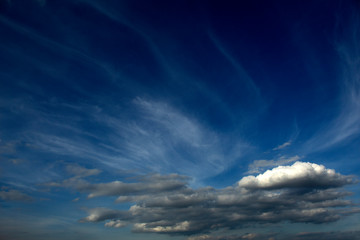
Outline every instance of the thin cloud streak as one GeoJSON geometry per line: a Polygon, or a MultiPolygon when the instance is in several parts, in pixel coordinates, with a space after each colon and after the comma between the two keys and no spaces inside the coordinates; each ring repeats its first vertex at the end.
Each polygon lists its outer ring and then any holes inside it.
{"type": "Polygon", "coordinates": [[[297,155],[296,155],[292,157],[288,157],[282,156],[276,159],[270,160],[256,160],[248,166],[248,174],[258,173],[262,171],[267,168],[283,165],[295,162],[301,159],[301,157],[297,155]]]}
{"type": "Polygon", "coordinates": [[[260,98],[260,91],[253,80],[246,71],[241,65],[229,52],[223,45],[217,37],[213,33],[209,31],[209,37],[219,51],[231,64],[236,70],[238,74],[242,81],[246,83],[246,85],[250,91],[254,92],[257,98],[260,98]]]}
{"type": "Polygon", "coordinates": [[[360,134],[360,69],[360,50],[359,46],[360,38],[360,33],[359,29],[360,23],[359,13],[351,12],[347,20],[348,24],[347,28],[340,30],[344,32],[339,32],[339,38],[335,44],[336,49],[340,58],[340,66],[342,75],[338,82],[343,83],[344,88],[342,91],[342,101],[340,104],[340,110],[338,116],[325,127],[311,138],[304,144],[304,151],[308,153],[325,150],[343,143],[352,138],[360,134]]]}
{"type": "Polygon", "coordinates": [[[272,149],[275,150],[273,151],[280,150],[286,148],[286,147],[291,145],[292,143],[292,141],[287,141],[289,142],[286,142],[272,149]]]}

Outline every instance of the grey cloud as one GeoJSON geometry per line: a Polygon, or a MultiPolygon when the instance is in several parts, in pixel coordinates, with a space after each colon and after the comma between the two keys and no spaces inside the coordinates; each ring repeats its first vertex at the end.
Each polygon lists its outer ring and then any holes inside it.
{"type": "Polygon", "coordinates": [[[90,198],[101,196],[112,196],[140,194],[147,194],[161,192],[167,192],[172,191],[179,190],[185,187],[184,177],[176,174],[171,174],[173,175],[161,176],[157,175],[149,176],[144,179],[138,183],[125,183],[120,181],[116,181],[108,183],[95,184],[89,185],[88,189],[84,189],[84,191],[88,191],[91,193],[87,196],[90,198]]]}
{"type": "Polygon", "coordinates": [[[80,219],[80,222],[98,222],[110,219],[119,218],[126,218],[128,214],[127,213],[123,211],[115,210],[104,208],[96,208],[88,210],[89,215],[86,217],[82,219],[80,219]]]}
{"type": "Polygon", "coordinates": [[[360,240],[360,231],[332,231],[330,232],[304,232],[296,234],[281,234],[276,233],[270,234],[257,234],[251,233],[240,235],[230,235],[226,236],[226,235],[221,236],[213,235],[206,235],[208,234],[203,235],[193,236],[186,239],[189,240],[241,240],[245,239],[264,240],[285,240],[289,239],[296,240],[339,240],[337,239],[346,240],[360,240]]]}
{"type": "Polygon", "coordinates": [[[219,235],[221,236],[213,235],[206,235],[208,234],[203,235],[193,236],[186,239],[188,240],[242,240],[246,239],[261,240],[275,240],[275,238],[271,237],[275,234],[267,234],[249,233],[245,233],[247,234],[235,235],[219,235]]]}
{"type": "Polygon", "coordinates": [[[32,201],[32,197],[17,190],[10,190],[6,191],[0,191],[0,199],[1,199],[5,201],[20,201],[25,202],[32,201]]]}
{"type": "Polygon", "coordinates": [[[250,189],[268,189],[301,187],[316,188],[324,188],[339,187],[344,185],[353,183],[354,182],[353,178],[349,176],[345,176],[335,172],[333,169],[327,169],[322,165],[306,162],[296,162],[290,166],[280,166],[271,170],[269,170],[264,173],[257,176],[248,176],[243,178],[238,182],[239,186],[244,187],[250,189]]]}
{"type": "Polygon", "coordinates": [[[254,173],[258,173],[264,169],[269,167],[280,166],[278,165],[283,165],[294,162],[301,159],[301,157],[297,155],[295,155],[295,156],[287,158],[287,157],[282,156],[278,159],[274,160],[256,160],[251,164],[249,165],[249,169],[247,173],[251,174],[254,173]]]}
{"type": "Polygon", "coordinates": [[[71,174],[76,176],[77,177],[86,177],[94,175],[97,175],[101,173],[102,172],[98,169],[89,169],[82,167],[78,165],[68,165],[66,168],[67,172],[69,172],[71,174]]]}
{"type": "Polygon", "coordinates": [[[100,172],[96,169],[88,169],[77,166],[69,168],[78,175],[75,176],[60,182],[54,182],[46,183],[45,186],[52,187],[58,187],[73,188],[84,193],[89,193],[88,198],[100,197],[101,196],[119,196],[116,202],[125,202],[135,200],[139,200],[141,196],[148,197],[148,194],[166,193],[174,191],[180,192],[186,188],[188,177],[176,174],[162,175],[157,174],[145,176],[138,178],[139,182],[127,183],[120,181],[116,181],[105,183],[92,184],[80,177],[85,177],[91,175],[97,174],[100,172]]]}
{"type": "Polygon", "coordinates": [[[126,226],[127,224],[128,223],[118,220],[112,220],[106,223],[105,224],[106,227],[121,228],[126,226]]]}
{"type": "Polygon", "coordinates": [[[360,238],[360,231],[335,231],[331,232],[306,232],[300,233],[292,237],[292,239],[297,240],[339,240],[337,239],[346,240],[359,240],[360,238]]]}
{"type": "MultiPolygon", "coordinates": [[[[108,227],[120,227],[124,224],[133,224],[133,232],[150,232],[154,233],[190,235],[210,232],[220,229],[234,229],[260,223],[275,223],[284,221],[321,224],[336,221],[348,215],[359,212],[359,208],[354,208],[352,202],[343,198],[351,193],[338,189],[344,185],[354,182],[350,177],[339,174],[320,165],[308,163],[298,163],[291,166],[274,168],[270,173],[277,173],[281,168],[284,182],[275,180],[274,184],[263,187],[248,185],[242,180],[236,185],[221,189],[216,189],[209,187],[197,189],[192,189],[187,185],[186,178],[176,175],[159,176],[161,175],[149,176],[141,179],[136,183],[113,182],[108,184],[90,184],[86,190],[90,192],[90,196],[118,195],[117,202],[133,202],[134,204],[126,211],[97,208],[89,210],[89,215],[81,221],[94,222],[109,221],[104,224],[108,227]],[[300,171],[305,171],[304,176],[308,176],[314,182],[309,185],[307,178],[298,180],[298,176],[302,176],[300,171]],[[325,179],[330,184],[324,184],[325,179]],[[296,180],[296,184],[291,181],[296,180]],[[287,186],[285,182],[290,182],[287,186]],[[308,173],[317,173],[312,175],[308,173]]],[[[271,178],[263,178],[268,182],[273,183],[271,178]]],[[[237,239],[235,238],[223,238],[227,239],[237,239]]]]}
{"type": "Polygon", "coordinates": [[[272,149],[274,150],[274,151],[283,149],[284,148],[291,145],[292,143],[293,142],[290,141],[286,142],[272,149]]]}

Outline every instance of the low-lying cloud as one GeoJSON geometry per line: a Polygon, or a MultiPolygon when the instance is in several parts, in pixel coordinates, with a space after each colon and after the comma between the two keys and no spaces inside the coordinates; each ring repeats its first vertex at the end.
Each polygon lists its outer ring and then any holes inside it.
{"type": "Polygon", "coordinates": [[[290,166],[280,166],[257,176],[248,176],[243,178],[235,185],[220,189],[209,187],[193,189],[188,186],[188,178],[177,174],[167,175],[155,175],[139,178],[137,182],[128,183],[116,181],[108,183],[92,184],[83,179],[77,179],[79,187],[75,181],[72,187],[83,193],[87,193],[90,198],[103,196],[117,196],[117,203],[130,202],[134,204],[127,210],[120,210],[105,208],[98,208],[88,209],[88,216],[79,221],[84,222],[104,222],[105,226],[118,228],[129,225],[133,225],[133,232],[149,232],[154,233],[191,235],[196,234],[204,234],[220,229],[230,229],[246,227],[252,224],[267,223],[275,223],[283,221],[320,224],[336,221],[347,215],[359,212],[359,208],[354,208],[352,202],[343,198],[352,194],[341,189],[344,186],[355,182],[353,177],[342,175],[321,165],[304,162],[297,162],[290,166]]]}

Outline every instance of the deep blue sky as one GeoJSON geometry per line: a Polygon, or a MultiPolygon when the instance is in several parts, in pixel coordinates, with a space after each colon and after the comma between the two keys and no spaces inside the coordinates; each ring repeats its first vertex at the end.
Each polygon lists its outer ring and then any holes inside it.
{"type": "Polygon", "coordinates": [[[356,1],[194,1],[0,0],[0,239],[169,239],[190,240],[285,239],[359,239],[360,219],[359,211],[360,193],[357,181],[360,173],[360,4],[356,1]]]}

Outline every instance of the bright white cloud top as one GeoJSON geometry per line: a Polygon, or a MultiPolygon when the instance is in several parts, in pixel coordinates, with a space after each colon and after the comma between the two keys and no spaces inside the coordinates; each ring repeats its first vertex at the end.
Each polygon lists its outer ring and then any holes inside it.
{"type": "Polygon", "coordinates": [[[275,168],[271,170],[268,170],[264,173],[257,176],[248,176],[241,179],[238,183],[240,187],[259,189],[293,188],[300,187],[316,188],[320,188],[339,187],[353,182],[353,179],[351,177],[345,176],[335,172],[335,170],[325,168],[325,166],[307,162],[299,162],[299,161],[290,166],[280,166],[275,168]]]}

